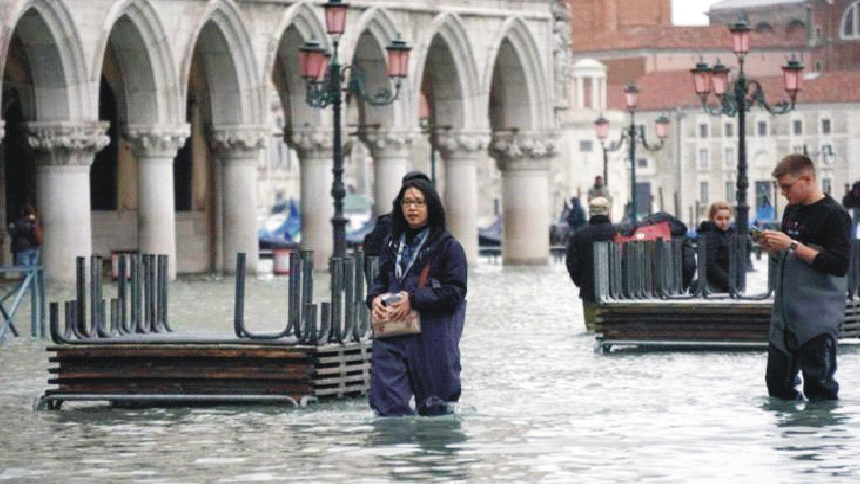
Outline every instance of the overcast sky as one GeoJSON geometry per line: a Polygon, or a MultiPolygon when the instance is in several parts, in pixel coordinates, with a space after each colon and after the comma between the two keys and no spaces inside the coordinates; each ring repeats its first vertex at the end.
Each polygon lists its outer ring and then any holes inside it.
{"type": "Polygon", "coordinates": [[[717,2],[719,0],[672,0],[673,23],[677,25],[707,25],[707,16],[703,14],[708,10],[710,5],[717,2]]]}

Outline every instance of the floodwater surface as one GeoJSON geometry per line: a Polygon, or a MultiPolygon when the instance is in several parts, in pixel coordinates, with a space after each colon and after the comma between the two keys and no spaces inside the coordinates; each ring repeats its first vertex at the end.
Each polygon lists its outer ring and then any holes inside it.
{"type": "MultiPolygon", "coordinates": [[[[767,397],[764,382],[766,352],[658,352],[618,351],[603,355],[594,352],[594,335],[585,331],[577,293],[561,264],[538,268],[504,268],[484,263],[470,274],[467,323],[462,342],[463,396],[455,415],[435,418],[380,418],[373,415],[363,398],[314,404],[304,408],[277,405],[174,408],[113,408],[101,403],[66,403],[61,410],[33,411],[33,402],[49,385],[47,341],[10,337],[0,349],[0,482],[270,482],[491,481],[514,482],[858,482],[860,471],[860,347],[840,346],[838,377],[842,399],[836,403],[773,402],[767,397]]],[[[231,334],[233,279],[197,278],[172,282],[170,316],[175,329],[231,334]]],[[[281,328],[285,306],[286,279],[265,278],[248,281],[246,313],[251,331],[281,328]]],[[[18,328],[26,333],[30,321],[22,314],[16,319],[18,328]]],[[[317,296],[327,286],[321,275],[317,283],[317,296]]]]}

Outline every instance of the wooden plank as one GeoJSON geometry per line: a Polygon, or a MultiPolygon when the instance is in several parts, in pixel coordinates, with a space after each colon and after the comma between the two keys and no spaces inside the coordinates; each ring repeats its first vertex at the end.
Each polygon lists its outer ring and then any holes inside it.
{"type": "MultiPolygon", "coordinates": [[[[316,368],[314,371],[315,375],[322,376],[342,373],[340,367],[332,367],[330,368],[316,368]]],[[[371,366],[370,362],[352,365],[346,367],[348,372],[353,372],[365,370],[370,370],[371,366]]]]}
{"type": "Polygon", "coordinates": [[[283,358],[306,359],[311,358],[311,351],[278,347],[230,347],[214,346],[198,347],[155,345],[125,345],[85,346],[80,347],[70,346],[49,347],[48,351],[54,351],[58,358],[82,357],[91,358],[139,357],[153,358],[174,357],[235,358],[247,357],[260,358],[283,358]]]}
{"type": "Polygon", "coordinates": [[[96,384],[84,381],[59,383],[58,389],[51,394],[71,393],[127,394],[163,394],[167,395],[180,394],[268,394],[313,395],[313,388],[310,381],[285,381],[275,382],[263,380],[220,380],[198,381],[175,381],[167,379],[160,381],[148,380],[133,382],[126,382],[117,380],[101,381],[96,384]]]}

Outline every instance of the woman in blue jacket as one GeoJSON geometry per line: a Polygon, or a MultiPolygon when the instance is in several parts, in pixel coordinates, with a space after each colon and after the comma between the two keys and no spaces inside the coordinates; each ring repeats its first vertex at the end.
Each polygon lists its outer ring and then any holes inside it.
{"type": "Polygon", "coordinates": [[[380,254],[380,272],[369,291],[367,301],[375,317],[399,319],[415,309],[421,316],[421,333],[373,338],[372,375],[369,402],[374,411],[383,416],[410,415],[417,411],[421,415],[442,415],[450,412],[449,402],[458,401],[460,394],[460,361],[459,342],[465,320],[467,281],[467,262],[462,245],[446,230],[445,215],[440,198],[431,184],[418,178],[403,184],[393,206],[391,235],[387,237],[380,254]],[[400,301],[385,305],[382,295],[388,293],[400,294],[400,301]],[[424,284],[418,284],[423,270],[426,275],[424,284]],[[410,408],[410,399],[414,396],[416,409],[410,408]]]}

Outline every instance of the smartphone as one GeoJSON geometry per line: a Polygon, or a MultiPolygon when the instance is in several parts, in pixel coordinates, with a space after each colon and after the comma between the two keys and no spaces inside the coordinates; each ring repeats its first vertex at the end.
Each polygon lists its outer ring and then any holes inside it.
{"type": "Polygon", "coordinates": [[[398,293],[396,294],[389,294],[383,297],[382,302],[384,306],[390,305],[398,302],[402,299],[401,295],[398,293]]]}
{"type": "Polygon", "coordinates": [[[750,228],[749,226],[749,231],[750,235],[755,242],[760,242],[763,238],[764,234],[763,233],[759,228],[755,226],[751,226],[750,228]]]}

